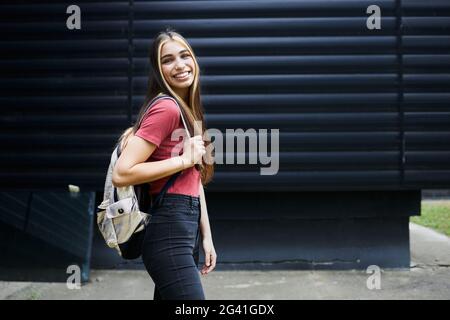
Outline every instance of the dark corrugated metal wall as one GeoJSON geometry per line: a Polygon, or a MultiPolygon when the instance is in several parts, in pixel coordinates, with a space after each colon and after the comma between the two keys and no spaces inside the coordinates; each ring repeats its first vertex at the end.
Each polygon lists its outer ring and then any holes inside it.
{"type": "Polygon", "coordinates": [[[215,179],[208,189],[212,191],[255,190],[362,190],[444,188],[450,187],[450,3],[446,1],[375,1],[382,11],[381,30],[367,30],[366,25],[366,9],[373,1],[317,1],[115,1],[77,2],[81,9],[82,30],[68,30],[65,26],[69,2],[21,4],[13,2],[1,6],[0,78],[1,143],[6,151],[0,154],[0,178],[2,190],[23,189],[66,189],[68,184],[80,185],[82,189],[101,191],[111,149],[119,133],[131,123],[142,102],[147,82],[149,45],[153,36],[167,25],[173,26],[189,40],[197,54],[202,71],[202,90],[209,128],[280,129],[280,170],[277,175],[265,176],[259,174],[261,165],[217,165],[215,179]]]}

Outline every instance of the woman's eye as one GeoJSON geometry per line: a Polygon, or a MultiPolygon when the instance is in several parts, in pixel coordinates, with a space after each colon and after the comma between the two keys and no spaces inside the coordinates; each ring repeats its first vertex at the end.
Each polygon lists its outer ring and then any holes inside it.
{"type": "MultiPolygon", "coordinates": [[[[163,59],[162,64],[165,64],[171,61],[173,59],[166,59],[168,60],[164,60],[163,59]]],[[[190,57],[190,55],[188,54],[184,54],[180,57],[185,58],[190,57]]]]}

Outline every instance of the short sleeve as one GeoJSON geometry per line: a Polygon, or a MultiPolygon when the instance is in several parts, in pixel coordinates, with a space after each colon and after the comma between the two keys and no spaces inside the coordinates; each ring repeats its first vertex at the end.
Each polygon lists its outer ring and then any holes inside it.
{"type": "Polygon", "coordinates": [[[168,137],[179,126],[180,116],[180,111],[177,105],[173,101],[166,99],[157,102],[149,109],[144,117],[140,127],[135,135],[140,137],[154,144],[159,147],[162,141],[168,137]]]}

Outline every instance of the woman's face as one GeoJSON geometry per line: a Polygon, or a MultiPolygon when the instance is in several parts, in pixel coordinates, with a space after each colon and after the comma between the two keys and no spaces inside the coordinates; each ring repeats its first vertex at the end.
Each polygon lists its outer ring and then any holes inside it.
{"type": "Polygon", "coordinates": [[[192,85],[194,79],[195,65],[192,56],[184,45],[176,41],[169,41],[164,44],[161,49],[161,66],[163,75],[168,83],[172,88],[172,89],[178,93],[186,93],[188,88],[192,85]]]}

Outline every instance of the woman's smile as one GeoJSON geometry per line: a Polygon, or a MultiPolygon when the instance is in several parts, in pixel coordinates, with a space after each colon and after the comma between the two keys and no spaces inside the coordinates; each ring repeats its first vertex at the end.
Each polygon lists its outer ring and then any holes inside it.
{"type": "Polygon", "coordinates": [[[183,81],[187,80],[191,75],[191,72],[190,71],[186,71],[186,72],[179,73],[174,76],[173,76],[176,80],[183,81]]]}

